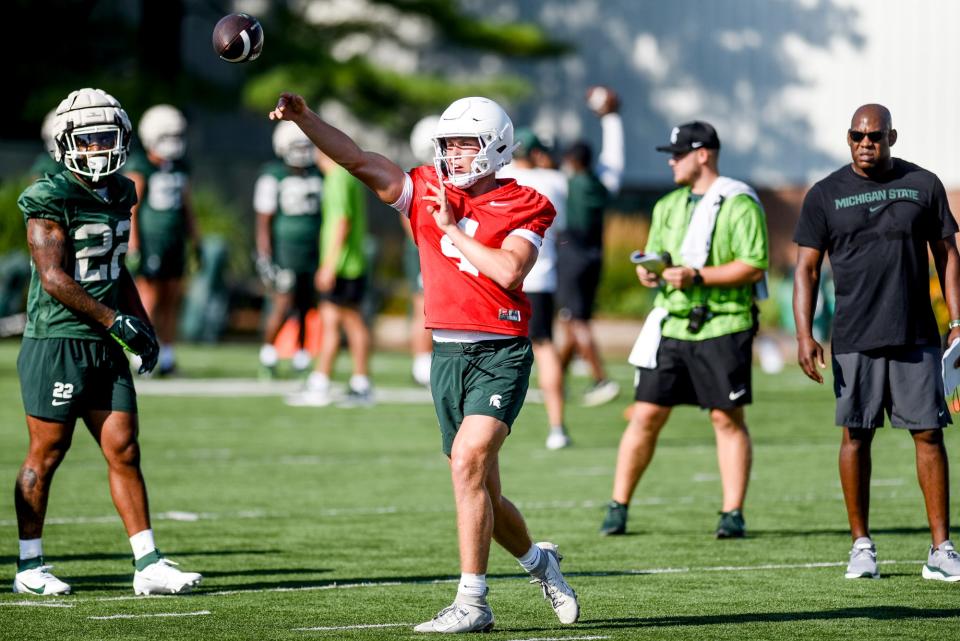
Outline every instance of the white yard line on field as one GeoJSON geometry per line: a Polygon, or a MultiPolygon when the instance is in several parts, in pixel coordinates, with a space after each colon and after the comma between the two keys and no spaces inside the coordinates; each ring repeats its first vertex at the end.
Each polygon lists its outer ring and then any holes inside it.
{"type": "Polygon", "coordinates": [[[151,618],[167,618],[178,617],[201,616],[213,614],[208,610],[200,610],[202,611],[175,613],[161,613],[139,614],[118,614],[102,616],[92,616],[86,617],[90,620],[109,620],[128,619],[151,618]]]}
{"type": "Polygon", "coordinates": [[[71,608],[75,607],[73,604],[65,603],[61,601],[32,601],[22,601],[0,602],[0,606],[19,607],[38,607],[61,608],[71,608]]]}
{"type": "Polygon", "coordinates": [[[386,624],[362,624],[342,626],[323,626],[313,627],[293,628],[292,631],[335,631],[361,629],[387,628],[396,627],[411,627],[417,624],[409,623],[390,623],[386,624]]]}

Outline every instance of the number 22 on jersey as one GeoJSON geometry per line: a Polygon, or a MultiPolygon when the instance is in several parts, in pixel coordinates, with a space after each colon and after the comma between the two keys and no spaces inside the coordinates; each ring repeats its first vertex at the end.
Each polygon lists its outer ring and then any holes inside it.
{"type": "MultiPolygon", "coordinates": [[[[444,234],[441,240],[441,250],[444,255],[453,258],[458,259],[458,267],[460,271],[466,272],[474,276],[479,276],[479,271],[464,255],[454,244],[448,235],[444,234]]],[[[478,221],[468,218],[463,218],[456,224],[465,234],[472,238],[476,235],[479,225],[478,221]]]]}

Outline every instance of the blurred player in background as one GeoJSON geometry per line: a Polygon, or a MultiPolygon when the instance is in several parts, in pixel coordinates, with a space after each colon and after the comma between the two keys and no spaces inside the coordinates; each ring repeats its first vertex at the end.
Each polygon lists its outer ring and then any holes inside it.
{"type": "Polygon", "coordinates": [[[836,304],[832,342],[836,424],[843,427],[839,459],[840,476],[853,543],[845,578],[879,578],[875,544],[870,536],[869,519],[872,439],[888,413],[892,426],[909,430],[915,447],[917,475],[925,503],[931,538],[927,562],[922,569],[922,578],[960,582],[960,557],[949,537],[949,470],[942,429],[952,421],[944,399],[939,331],[931,305],[928,283],[929,247],[949,313],[948,344],[960,338],[960,262],[955,239],[958,229],[941,181],[930,172],[890,154],[897,137],[888,108],[878,104],[865,104],[855,111],[846,138],[853,161],[815,184],[805,197],[794,239],[799,246],[795,276],[794,307],[800,367],[811,380],[824,383],[818,368],[825,368],[823,348],[813,337],[813,316],[823,257],[828,253],[835,283],[836,304]]]}
{"type": "Polygon", "coordinates": [[[201,575],[178,570],[157,550],[150,521],[146,488],[140,466],[136,393],[124,349],[141,357],[141,374],[157,365],[158,343],[124,260],[130,235],[131,209],[136,202],[135,184],[116,173],[126,161],[131,132],[130,121],[117,100],[99,89],[82,89],[71,93],[59,106],[52,131],[57,147],[56,155],[69,171],[46,175],[22,192],[18,204],[26,220],[28,242],[34,267],[28,295],[28,317],[17,365],[29,436],[29,450],[17,477],[14,497],[20,541],[14,592],[39,595],[68,594],[71,586],[54,576],[44,561],[41,540],[53,475],[69,449],[78,417],[82,419],[97,442],[106,461],[111,496],[128,535],[135,559],[133,586],[136,594],[180,593],[200,583],[201,575]]]}
{"type": "Polygon", "coordinates": [[[295,371],[307,371],[311,357],[304,347],[307,314],[316,303],[315,275],[319,265],[319,240],[322,218],[321,202],[323,182],[315,163],[315,147],[294,123],[280,122],[275,128],[272,139],[274,151],[280,162],[271,162],[264,167],[256,183],[253,203],[256,214],[256,269],[271,299],[268,314],[263,324],[263,340],[259,355],[262,378],[272,378],[276,373],[278,357],[274,343],[283,325],[292,312],[296,313],[299,324],[299,349],[295,352],[292,364],[295,371]]]}
{"type": "Polygon", "coordinates": [[[536,260],[538,247],[555,214],[548,200],[531,189],[518,186],[514,180],[498,181],[494,173],[510,160],[514,150],[512,121],[496,103],[483,98],[465,98],[454,102],[442,115],[435,134],[436,153],[434,166],[421,166],[407,172],[379,154],[363,151],[352,140],[308,109],[300,96],[284,93],[270,117],[295,121],[324,153],[364,182],[379,198],[410,218],[423,268],[427,326],[433,329],[434,358],[431,370],[431,388],[442,434],[443,450],[449,459],[456,503],[462,576],[456,600],[431,620],[415,627],[418,632],[483,632],[492,628],[495,620],[486,599],[486,575],[491,538],[508,550],[540,585],[562,623],[574,623],[580,614],[576,595],[561,575],[557,547],[549,543],[532,544],[520,511],[501,494],[498,454],[524,401],[533,358],[526,330],[530,307],[519,287],[536,260]]]}
{"type": "Polygon", "coordinates": [[[566,370],[575,352],[589,365],[593,382],[583,398],[583,405],[595,406],[614,400],[619,394],[620,386],[608,378],[593,336],[590,321],[592,317],[603,261],[603,217],[611,196],[619,192],[624,166],[623,124],[619,112],[619,98],[611,89],[595,86],[588,93],[588,106],[600,119],[603,135],[603,145],[595,170],[590,146],[584,142],[574,143],[564,155],[563,167],[569,178],[565,225],[558,237],[558,278],[557,299],[564,340],[560,352],[561,365],[566,370]]]}
{"type": "Polygon", "coordinates": [[[531,129],[517,129],[515,139],[519,144],[511,163],[498,172],[498,177],[516,179],[518,184],[530,187],[547,197],[557,212],[553,224],[545,232],[535,265],[524,279],[523,290],[531,304],[530,337],[538,373],[538,382],[543,394],[550,430],[545,444],[548,449],[561,449],[572,444],[564,422],[564,372],[553,339],[553,327],[555,307],[554,297],[557,286],[557,265],[556,230],[564,228],[567,190],[567,178],[561,171],[538,167],[539,156],[550,155],[531,129]]]}
{"type": "Polygon", "coordinates": [[[321,230],[321,264],[315,278],[315,286],[321,297],[320,309],[323,328],[320,349],[315,368],[308,378],[305,391],[288,399],[294,405],[327,406],[333,401],[330,391],[331,378],[341,342],[340,331],[344,330],[352,363],[352,372],[342,404],[353,406],[373,404],[373,392],[369,374],[371,335],[360,309],[367,287],[367,263],[365,252],[367,236],[365,190],[360,181],[321,152],[316,151],[317,164],[324,175],[322,203],[323,219],[321,230]]]}
{"type": "Polygon", "coordinates": [[[137,286],[145,308],[155,326],[160,343],[160,353],[157,373],[162,376],[172,374],[176,367],[173,347],[176,337],[183,290],[183,278],[187,262],[185,248],[188,239],[196,255],[200,255],[200,236],[191,205],[188,167],[184,161],[186,121],[179,109],[169,105],[156,105],[145,111],[137,129],[146,155],[133,154],[126,168],[126,174],[136,185],[138,201],[133,210],[128,261],[137,278],[137,286]]]}
{"type": "Polygon", "coordinates": [[[63,169],[62,165],[56,161],[56,144],[53,138],[54,127],[56,120],[56,108],[47,113],[43,121],[41,128],[41,136],[44,146],[44,151],[39,154],[30,169],[30,175],[35,179],[39,178],[47,174],[52,174],[57,173],[63,169]]]}
{"type": "MultiPolygon", "coordinates": [[[[423,285],[419,253],[413,238],[413,234],[408,218],[402,217],[401,222],[407,237],[404,246],[403,260],[404,272],[411,291],[410,332],[412,359],[412,377],[419,385],[430,386],[430,369],[432,357],[432,333],[425,325],[423,285]]],[[[417,122],[410,133],[410,146],[416,160],[422,164],[432,164],[435,153],[432,137],[440,115],[429,115],[417,122]]]]}

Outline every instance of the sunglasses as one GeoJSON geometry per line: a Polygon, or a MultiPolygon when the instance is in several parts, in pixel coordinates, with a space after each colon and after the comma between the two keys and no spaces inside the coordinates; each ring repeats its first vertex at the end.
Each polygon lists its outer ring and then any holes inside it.
{"type": "Polygon", "coordinates": [[[850,129],[848,132],[849,137],[854,143],[858,143],[862,141],[865,136],[872,142],[876,143],[881,141],[887,133],[887,130],[878,130],[867,132],[863,132],[850,129]]]}

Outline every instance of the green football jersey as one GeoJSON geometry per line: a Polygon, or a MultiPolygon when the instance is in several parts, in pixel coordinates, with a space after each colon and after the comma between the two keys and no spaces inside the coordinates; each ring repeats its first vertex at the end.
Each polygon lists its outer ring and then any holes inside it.
{"type": "Polygon", "coordinates": [[[156,244],[165,245],[174,242],[181,245],[185,242],[187,233],[184,206],[184,191],[187,187],[189,175],[185,163],[181,161],[166,162],[159,166],[153,164],[142,154],[132,154],[124,168],[125,173],[140,173],[144,179],[144,189],[140,206],[137,215],[137,223],[139,238],[142,245],[156,244]]]}
{"type": "Polygon", "coordinates": [[[321,225],[321,197],[323,189],[323,180],[315,167],[308,168],[303,174],[295,173],[282,163],[274,162],[265,166],[255,186],[254,207],[257,213],[272,215],[273,260],[279,267],[301,273],[315,272],[319,259],[319,237],[321,225]]]}
{"type": "MultiPolygon", "coordinates": [[[[67,239],[64,268],[92,297],[111,308],[118,307],[119,291],[118,280],[129,240],[131,208],[137,201],[134,182],[115,173],[101,181],[106,188],[105,197],[93,190],[68,170],[39,178],[19,196],[18,204],[26,221],[32,218],[48,219],[57,223],[65,230],[67,239]]],[[[100,338],[104,336],[102,329],[92,320],[78,315],[43,290],[36,268],[33,264],[28,296],[27,323],[23,336],[33,338],[100,338]]]]}

